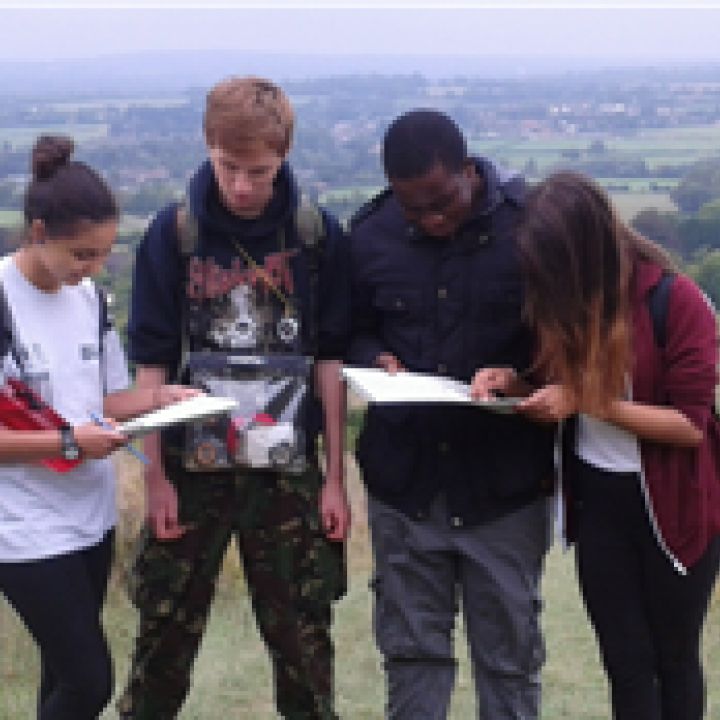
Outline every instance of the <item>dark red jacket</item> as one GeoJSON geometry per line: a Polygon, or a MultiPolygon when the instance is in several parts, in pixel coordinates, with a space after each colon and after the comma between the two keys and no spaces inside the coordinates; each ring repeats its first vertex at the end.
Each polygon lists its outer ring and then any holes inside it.
{"type": "Polygon", "coordinates": [[[704,432],[703,442],[696,448],[684,448],[646,441],[640,443],[645,478],[660,532],[671,551],[684,566],[691,566],[700,558],[712,537],[720,532],[720,430],[712,410],[717,382],[718,348],[717,318],[698,287],[684,275],[677,275],[671,287],[667,314],[666,343],[663,350],[657,349],[646,295],[660,279],[662,269],[651,263],[637,261],[632,282],[632,317],[635,364],[633,375],[633,398],[639,402],[674,406],[704,432]]]}
{"type": "MultiPolygon", "coordinates": [[[[677,275],[672,283],[668,304],[665,347],[657,348],[647,299],[648,293],[660,280],[662,268],[650,262],[636,261],[631,284],[632,343],[634,355],[633,382],[633,400],[642,403],[673,406],[689,418],[705,435],[699,447],[687,448],[640,440],[644,479],[650,501],[650,516],[659,534],[659,543],[681,564],[677,569],[689,568],[702,556],[711,538],[720,533],[720,423],[712,411],[718,377],[718,331],[716,317],[699,288],[685,275],[677,275]]],[[[572,461],[565,452],[567,480],[572,481],[572,461]]],[[[568,534],[571,540],[572,518],[570,512],[568,534]]]]}

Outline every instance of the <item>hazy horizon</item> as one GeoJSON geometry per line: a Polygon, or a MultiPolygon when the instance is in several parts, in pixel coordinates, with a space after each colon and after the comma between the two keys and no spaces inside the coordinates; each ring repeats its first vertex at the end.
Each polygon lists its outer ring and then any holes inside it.
{"type": "Polygon", "coordinates": [[[311,8],[282,7],[271,0],[264,9],[216,7],[204,9],[168,6],[151,8],[98,8],[0,7],[0,63],[102,58],[159,51],[206,51],[348,57],[459,56],[576,62],[597,65],[720,61],[720,7],[696,1],[692,7],[672,7],[672,3],[624,3],[633,7],[562,7],[539,7],[540,3],[506,3],[507,7],[420,8],[399,1],[391,10],[377,7],[339,7],[337,3],[316,3],[335,7],[311,8]]]}

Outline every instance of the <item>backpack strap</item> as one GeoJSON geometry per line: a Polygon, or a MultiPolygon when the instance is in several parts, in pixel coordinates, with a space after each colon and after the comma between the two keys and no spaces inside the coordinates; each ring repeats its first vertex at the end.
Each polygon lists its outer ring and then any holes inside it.
{"type": "Polygon", "coordinates": [[[98,285],[94,284],[98,300],[99,313],[98,314],[99,324],[98,328],[99,336],[98,353],[99,351],[99,362],[103,397],[107,395],[107,363],[105,338],[107,333],[113,328],[113,321],[110,313],[108,296],[104,289],[98,285]]]}
{"type": "Polygon", "coordinates": [[[358,225],[375,212],[383,205],[386,200],[392,196],[392,189],[388,186],[363,204],[357,210],[350,219],[349,226],[350,230],[354,230],[358,225]]]}
{"type": "Polygon", "coordinates": [[[518,174],[511,173],[511,174],[502,175],[500,179],[500,191],[505,200],[518,208],[524,207],[527,193],[527,184],[522,176],[518,174]]]}
{"type": "Polygon", "coordinates": [[[199,223],[196,215],[191,212],[189,198],[186,196],[178,205],[176,211],[176,228],[178,247],[181,256],[185,261],[190,257],[198,246],[199,238],[199,223]]]}
{"type": "Polygon", "coordinates": [[[294,214],[294,223],[297,234],[307,259],[309,279],[309,300],[308,315],[306,323],[312,356],[317,358],[319,339],[319,287],[320,259],[327,237],[325,223],[321,210],[307,195],[303,193],[294,214]]]}
{"type": "Polygon", "coordinates": [[[670,291],[674,280],[675,274],[669,271],[664,270],[658,283],[650,289],[647,298],[648,308],[651,318],[656,346],[661,350],[665,348],[667,332],[667,320],[670,291]]]}
{"type": "MultiPolygon", "coordinates": [[[[17,344],[16,336],[12,314],[2,282],[0,280],[0,361],[10,351],[20,372],[21,378],[25,379],[26,373],[24,357],[17,344]]],[[[105,336],[113,326],[107,295],[101,287],[93,282],[98,299],[98,355],[103,396],[107,395],[106,349],[105,336]]]]}
{"type": "Polygon", "coordinates": [[[1,279],[0,282],[0,364],[9,351],[12,356],[20,373],[21,379],[25,380],[26,376],[25,358],[17,343],[14,321],[8,300],[1,279]]]}
{"type": "MultiPolygon", "coordinates": [[[[183,264],[185,275],[189,260],[195,251],[199,243],[199,222],[196,215],[192,212],[189,198],[187,194],[176,207],[175,227],[177,247],[183,264]]],[[[193,308],[189,299],[184,294],[181,309],[181,337],[180,360],[176,373],[175,382],[181,379],[187,365],[191,347],[190,326],[190,319],[192,315],[196,315],[199,310],[199,303],[193,302],[193,308]]]]}
{"type": "MultiPolygon", "coordinates": [[[[661,350],[665,348],[667,331],[667,320],[670,292],[675,276],[673,272],[664,270],[659,282],[651,289],[647,297],[648,308],[650,313],[656,346],[661,350]]],[[[717,402],[713,402],[712,410],[715,417],[720,419],[720,408],[717,402]]]]}
{"type": "Polygon", "coordinates": [[[303,247],[307,249],[316,250],[322,250],[322,246],[326,238],[326,232],[325,225],[322,213],[319,207],[311,200],[309,196],[303,193],[294,214],[294,220],[296,231],[303,247]]]}

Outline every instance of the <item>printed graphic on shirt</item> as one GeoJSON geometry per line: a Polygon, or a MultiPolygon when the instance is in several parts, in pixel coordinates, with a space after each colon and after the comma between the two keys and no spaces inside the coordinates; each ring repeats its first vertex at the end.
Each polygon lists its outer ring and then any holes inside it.
{"type": "Polygon", "coordinates": [[[15,352],[22,367],[19,367],[11,352],[4,359],[2,368],[3,384],[10,378],[20,380],[33,392],[49,405],[52,405],[52,390],[49,361],[40,343],[31,343],[29,347],[14,338],[15,352]]]}
{"type": "Polygon", "coordinates": [[[79,348],[80,356],[81,359],[86,362],[89,362],[93,360],[99,359],[99,347],[97,343],[82,343],[79,348]]]}
{"type": "Polygon", "coordinates": [[[301,355],[301,321],[291,261],[297,250],[269,253],[259,265],[248,258],[235,257],[229,268],[223,268],[212,258],[191,258],[188,264],[187,298],[190,304],[190,326],[199,330],[194,347],[202,348],[191,353],[188,362],[191,383],[214,395],[234,398],[239,403],[232,415],[187,425],[184,454],[185,467],[192,470],[247,468],[279,469],[291,473],[302,473],[306,466],[306,435],[303,421],[312,359],[301,355]]]}
{"type": "Polygon", "coordinates": [[[300,321],[294,296],[295,288],[290,263],[297,250],[270,253],[261,265],[254,265],[235,257],[229,270],[222,268],[211,258],[191,258],[188,269],[187,297],[203,308],[203,324],[207,329],[204,346],[224,350],[239,349],[257,354],[299,352],[300,342],[300,321]]]}

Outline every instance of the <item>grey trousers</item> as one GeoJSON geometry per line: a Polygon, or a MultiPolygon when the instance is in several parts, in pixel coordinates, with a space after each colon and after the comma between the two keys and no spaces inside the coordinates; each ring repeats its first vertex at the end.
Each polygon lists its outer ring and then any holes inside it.
{"type": "Polygon", "coordinates": [[[372,583],[375,591],[374,628],[377,645],[384,658],[388,693],[387,712],[388,720],[445,720],[457,671],[452,641],[458,602],[462,602],[477,697],[478,717],[484,720],[537,720],[540,709],[540,671],[545,655],[539,620],[541,605],[539,586],[551,529],[551,502],[544,498],[490,523],[462,528],[451,528],[442,495],[434,502],[428,520],[413,520],[370,496],[368,505],[375,571],[372,583]]]}

